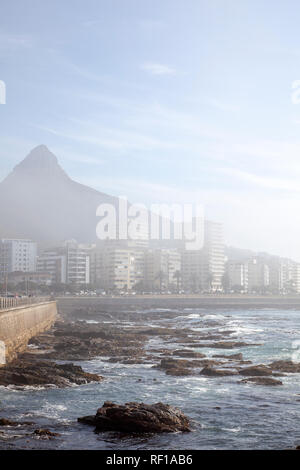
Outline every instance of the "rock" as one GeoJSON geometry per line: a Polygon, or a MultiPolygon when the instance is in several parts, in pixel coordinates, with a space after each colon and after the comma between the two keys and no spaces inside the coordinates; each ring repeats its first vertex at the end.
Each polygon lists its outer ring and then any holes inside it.
{"type": "Polygon", "coordinates": [[[179,349],[181,350],[177,350],[173,351],[172,355],[173,355],[181,357],[199,358],[203,358],[206,357],[205,354],[199,353],[201,352],[196,352],[192,350],[186,349],[179,349]]]}
{"type": "Polygon", "coordinates": [[[261,365],[257,365],[244,368],[239,371],[240,376],[241,375],[248,376],[268,376],[272,375],[272,370],[270,367],[263,365],[259,364],[261,365]]]}
{"type": "Polygon", "coordinates": [[[279,360],[273,362],[269,364],[269,366],[272,370],[285,372],[290,373],[300,373],[300,363],[296,363],[292,361],[288,360],[279,360]]]}
{"type": "Polygon", "coordinates": [[[273,386],[282,385],[284,384],[280,381],[276,379],[269,377],[249,377],[249,378],[241,380],[240,383],[247,383],[249,382],[254,383],[258,385],[266,385],[273,386]]]}
{"type": "Polygon", "coordinates": [[[18,359],[1,368],[0,369],[0,384],[5,386],[12,385],[24,386],[27,385],[37,386],[44,385],[53,385],[60,387],[70,386],[71,384],[75,384],[79,385],[88,383],[93,381],[100,382],[104,378],[98,375],[86,372],[79,366],[72,364],[57,364],[53,362],[35,360],[25,361],[18,359]]]}
{"type": "Polygon", "coordinates": [[[17,426],[26,425],[30,425],[35,424],[32,422],[20,422],[12,421],[6,418],[0,418],[0,426],[17,426]]]}
{"type": "Polygon", "coordinates": [[[78,418],[78,422],[83,423],[81,424],[94,425],[96,424],[95,417],[96,416],[86,416],[78,418]]]}
{"type": "Polygon", "coordinates": [[[58,433],[51,432],[50,430],[46,429],[36,429],[33,433],[34,435],[47,439],[51,439],[53,437],[57,437],[61,435],[58,433]]]}
{"type": "Polygon", "coordinates": [[[226,376],[237,375],[237,371],[233,370],[225,369],[216,369],[206,366],[208,367],[204,367],[199,374],[211,377],[219,377],[226,376]]]}
{"type": "Polygon", "coordinates": [[[217,358],[226,358],[224,359],[234,360],[243,361],[243,354],[241,353],[236,353],[238,354],[226,355],[220,355],[222,354],[212,356],[212,357],[217,358]]]}
{"type": "Polygon", "coordinates": [[[103,406],[99,409],[94,417],[89,417],[79,418],[78,421],[84,424],[90,424],[95,425],[97,431],[101,432],[110,431],[115,431],[129,433],[151,433],[174,432],[182,431],[187,432],[191,431],[190,426],[190,420],[177,408],[161,403],[150,405],[142,403],[131,402],[124,405],[120,405],[109,402],[105,402],[103,406]]]}
{"type": "Polygon", "coordinates": [[[259,344],[251,344],[243,342],[225,341],[221,341],[217,343],[212,343],[212,344],[208,346],[213,348],[228,349],[232,349],[242,347],[251,346],[255,346],[259,344]]]}
{"type": "MultiPolygon", "coordinates": [[[[171,375],[179,375],[177,374],[173,374],[169,371],[176,369],[179,370],[193,368],[198,368],[208,366],[217,365],[221,362],[208,359],[198,360],[175,359],[173,358],[165,358],[157,365],[153,368],[159,368],[164,370],[171,375]]],[[[183,374],[186,375],[188,374],[183,374]]]]}

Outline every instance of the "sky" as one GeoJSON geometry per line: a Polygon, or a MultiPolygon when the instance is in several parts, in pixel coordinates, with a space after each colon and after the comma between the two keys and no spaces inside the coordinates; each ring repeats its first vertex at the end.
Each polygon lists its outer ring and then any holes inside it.
{"type": "Polygon", "coordinates": [[[259,0],[59,0],[13,0],[1,3],[0,30],[0,78],[6,85],[6,104],[0,104],[0,180],[37,145],[44,144],[57,156],[61,165],[73,179],[109,194],[127,196],[131,202],[148,204],[165,203],[203,204],[206,217],[224,224],[225,241],[229,245],[300,259],[300,98],[295,95],[300,84],[300,31],[299,27],[300,5],[299,1],[259,0]]]}

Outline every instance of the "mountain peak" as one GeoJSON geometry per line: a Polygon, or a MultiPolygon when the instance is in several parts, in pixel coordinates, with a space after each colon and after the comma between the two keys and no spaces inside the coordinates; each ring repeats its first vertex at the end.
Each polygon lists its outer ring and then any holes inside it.
{"type": "Polygon", "coordinates": [[[33,176],[39,174],[44,174],[49,177],[55,175],[62,175],[67,176],[66,174],[59,164],[56,156],[50,151],[46,145],[38,145],[27,155],[23,161],[16,165],[12,174],[29,174],[33,176]]]}
{"type": "Polygon", "coordinates": [[[20,168],[30,168],[30,169],[38,167],[52,167],[58,165],[58,161],[56,156],[50,151],[46,145],[39,145],[32,150],[25,158],[24,160],[15,167],[15,169],[20,168]]]}

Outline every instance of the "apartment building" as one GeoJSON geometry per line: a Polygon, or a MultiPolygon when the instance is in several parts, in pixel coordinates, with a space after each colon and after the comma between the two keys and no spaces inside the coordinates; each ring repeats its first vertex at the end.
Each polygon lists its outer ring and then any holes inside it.
{"type": "Polygon", "coordinates": [[[155,290],[176,289],[180,286],[181,278],[181,253],[175,249],[154,249],[146,251],[145,255],[145,289],[151,291],[155,290]]]}
{"type": "Polygon", "coordinates": [[[184,250],[182,253],[182,283],[185,290],[199,291],[204,290],[215,291],[222,290],[223,286],[223,278],[225,270],[225,262],[224,245],[222,224],[206,220],[204,221],[204,247],[200,250],[184,250]]]}
{"type": "Polygon", "coordinates": [[[226,268],[226,272],[228,277],[228,287],[233,290],[236,290],[246,292],[248,291],[248,262],[232,262],[228,261],[226,268]]]}
{"type": "Polygon", "coordinates": [[[145,272],[145,251],[143,248],[135,247],[130,248],[114,245],[108,245],[105,247],[95,248],[90,252],[91,260],[91,283],[97,288],[102,288],[106,290],[132,290],[137,286],[142,286],[144,282],[145,272]]]}
{"type": "Polygon", "coordinates": [[[37,273],[49,273],[51,280],[51,284],[58,284],[62,283],[65,284],[67,279],[67,257],[63,250],[57,249],[43,252],[42,254],[38,256],[37,265],[37,273]]]}
{"type": "Polygon", "coordinates": [[[37,245],[34,241],[26,239],[2,239],[0,242],[0,277],[3,278],[10,273],[15,272],[32,272],[36,271],[37,255],[37,245]]]}

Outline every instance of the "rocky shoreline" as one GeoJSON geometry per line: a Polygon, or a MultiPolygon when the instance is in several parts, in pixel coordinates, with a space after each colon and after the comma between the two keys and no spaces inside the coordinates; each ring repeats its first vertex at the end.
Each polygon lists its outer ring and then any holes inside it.
{"type": "MultiPolygon", "coordinates": [[[[232,380],[242,385],[247,384],[255,386],[284,386],[284,379],[286,375],[300,373],[300,364],[287,360],[276,361],[271,359],[267,364],[253,363],[241,352],[230,353],[230,350],[252,347],[259,348],[261,344],[245,342],[242,338],[232,338],[233,330],[224,330],[222,324],[212,320],[202,321],[201,317],[194,328],[181,328],[176,322],[176,312],[151,312],[140,315],[134,312],[110,313],[86,312],[77,309],[72,317],[61,318],[51,330],[31,339],[28,350],[11,363],[0,369],[0,386],[65,387],[88,384],[93,382],[101,384],[105,377],[84,371],[82,367],[68,361],[85,361],[99,357],[102,361],[127,365],[134,364],[144,364],[178,378],[189,376],[201,376],[209,379],[232,380]],[[205,348],[211,348],[223,350],[218,354],[208,357],[201,350],[205,348]],[[89,321],[81,320],[87,316],[89,321]]],[[[121,406],[107,401],[96,415],[79,418],[79,423],[92,424],[96,430],[106,431],[110,430],[124,432],[160,432],[186,431],[190,430],[189,419],[178,410],[163,404],[127,403],[121,406]],[[167,431],[166,416],[170,419],[170,427],[167,431]],[[179,422],[185,423],[180,427],[179,422]]],[[[44,439],[51,439],[58,436],[47,429],[33,430],[34,436],[44,439]]],[[[3,416],[0,420],[0,426],[24,426],[26,423],[11,422],[3,416]]]]}
{"type": "MultiPolygon", "coordinates": [[[[17,360],[0,369],[0,385],[6,386],[11,385],[51,386],[64,387],[75,384],[79,385],[91,382],[100,382],[106,378],[86,372],[80,366],[70,363],[58,364],[54,361],[84,361],[99,357],[111,363],[134,364],[150,364],[170,375],[176,376],[199,375],[210,377],[234,377],[242,383],[252,383],[260,385],[280,385],[284,383],[275,377],[283,377],[287,373],[300,373],[300,364],[289,361],[272,361],[267,364],[254,364],[244,358],[242,352],[234,354],[216,354],[211,358],[196,349],[211,348],[227,350],[252,346],[259,347],[260,345],[231,339],[232,330],[219,330],[214,323],[212,332],[191,329],[174,327],[173,314],[168,313],[160,314],[160,319],[164,319],[165,326],[148,327],[147,322],[157,320],[157,313],[153,312],[137,319],[137,315],[122,314],[122,323],[117,324],[119,314],[97,315],[98,323],[89,323],[85,321],[64,319],[57,322],[51,330],[31,339],[27,352],[20,355],[17,360]],[[158,345],[154,345],[153,340],[158,340],[158,345]]],[[[208,327],[206,322],[204,330],[208,327]]]]}

